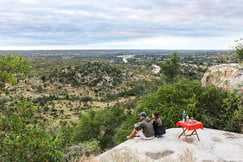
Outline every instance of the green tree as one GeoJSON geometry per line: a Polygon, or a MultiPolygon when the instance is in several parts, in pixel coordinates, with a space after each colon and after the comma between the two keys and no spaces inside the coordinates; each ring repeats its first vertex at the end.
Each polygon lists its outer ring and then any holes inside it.
{"type": "Polygon", "coordinates": [[[81,114],[80,120],[78,126],[73,129],[75,129],[74,134],[74,142],[83,143],[81,142],[92,140],[98,140],[100,145],[101,149],[109,148],[113,146],[114,146],[115,142],[114,136],[122,122],[124,121],[124,113],[122,109],[116,106],[114,107],[110,107],[103,110],[97,111],[92,111],[92,110],[85,114],[81,114]]]}
{"type": "Polygon", "coordinates": [[[243,38],[240,39],[235,41],[236,43],[235,48],[234,46],[234,51],[237,57],[237,59],[238,57],[240,61],[243,61],[243,38]]]}
{"type": "Polygon", "coordinates": [[[160,64],[161,72],[164,73],[167,79],[167,81],[172,82],[176,79],[174,78],[179,74],[180,64],[180,58],[178,57],[176,52],[175,52],[170,59],[165,62],[160,64]]]}
{"type": "Polygon", "coordinates": [[[7,56],[0,56],[0,88],[6,87],[5,86],[6,83],[15,84],[17,83],[17,79],[22,75],[24,75],[28,73],[31,69],[31,67],[30,65],[25,58],[19,56],[9,55],[7,56]]]}
{"type": "Polygon", "coordinates": [[[78,125],[75,129],[74,136],[75,139],[73,140],[80,142],[92,139],[97,139],[99,135],[100,130],[99,121],[95,120],[96,116],[96,112],[92,110],[91,110],[86,114],[81,114],[80,119],[78,125]]]}
{"type": "Polygon", "coordinates": [[[61,145],[60,135],[51,135],[46,132],[45,128],[35,125],[34,120],[35,122],[34,116],[35,106],[31,103],[26,100],[22,100],[16,104],[11,110],[2,112],[4,116],[0,119],[0,161],[17,161],[21,162],[32,161],[61,161],[63,158],[63,153],[61,145]]]}
{"type": "MultiPolygon", "coordinates": [[[[241,103],[240,96],[238,96],[232,93],[224,91],[224,90],[211,85],[210,86],[202,87],[202,91],[201,91],[200,95],[197,96],[197,108],[206,127],[237,132],[240,132],[238,123],[240,119],[235,118],[236,113],[241,111],[241,103]]],[[[242,116],[241,121],[243,118],[242,116]]]]}

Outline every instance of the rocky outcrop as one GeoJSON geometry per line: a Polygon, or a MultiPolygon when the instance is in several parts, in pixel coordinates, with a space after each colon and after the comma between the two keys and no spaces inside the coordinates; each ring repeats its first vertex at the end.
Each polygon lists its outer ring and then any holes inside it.
{"type": "Polygon", "coordinates": [[[241,134],[223,131],[205,128],[202,130],[197,130],[200,137],[200,141],[198,141],[196,137],[192,136],[185,138],[178,139],[177,137],[181,132],[181,128],[172,128],[167,130],[167,132],[164,136],[160,138],[156,138],[152,140],[143,140],[138,137],[127,141],[108,151],[96,157],[96,161],[104,161],[108,162],[121,161],[131,162],[135,161],[144,162],[156,161],[161,162],[169,161],[192,162],[190,161],[204,162],[208,161],[212,162],[231,161],[238,162],[243,161],[243,135],[241,134]]]}
{"type": "Polygon", "coordinates": [[[210,67],[204,75],[201,81],[201,82],[203,86],[211,84],[215,85],[215,86],[223,88],[229,91],[236,91],[242,93],[243,93],[243,65],[241,64],[220,64],[222,65],[218,65],[210,67]]]}

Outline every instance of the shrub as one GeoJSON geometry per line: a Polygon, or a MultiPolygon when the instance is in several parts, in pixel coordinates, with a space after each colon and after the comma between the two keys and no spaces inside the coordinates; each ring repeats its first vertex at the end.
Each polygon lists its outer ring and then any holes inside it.
{"type": "Polygon", "coordinates": [[[0,161],[18,161],[22,162],[29,161],[61,161],[63,158],[63,152],[61,148],[61,141],[59,135],[51,135],[46,132],[44,128],[36,125],[36,120],[33,114],[35,107],[32,103],[25,100],[21,100],[23,101],[18,102],[14,108],[14,112],[5,112],[4,117],[0,119],[0,142],[1,140],[0,147],[0,161]]]}
{"type": "Polygon", "coordinates": [[[6,83],[15,84],[17,83],[17,76],[19,77],[23,75],[25,75],[31,70],[31,66],[30,65],[25,58],[19,56],[9,55],[7,56],[0,56],[0,88],[4,88],[6,83]]]}
{"type": "Polygon", "coordinates": [[[115,141],[114,136],[119,127],[123,121],[124,117],[124,113],[123,110],[118,107],[109,107],[99,111],[91,111],[93,110],[88,111],[88,113],[80,115],[80,119],[79,123],[77,126],[74,131],[74,141],[79,142],[88,141],[94,139],[100,141],[99,145],[102,150],[109,147],[114,146],[115,141]]]}

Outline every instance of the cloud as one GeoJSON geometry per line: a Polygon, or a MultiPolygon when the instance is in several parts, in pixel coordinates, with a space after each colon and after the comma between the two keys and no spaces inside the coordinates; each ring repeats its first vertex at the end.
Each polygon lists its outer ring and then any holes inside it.
{"type": "MultiPolygon", "coordinates": [[[[106,0],[100,1],[96,0],[90,1],[83,1],[71,0],[67,1],[49,0],[21,0],[17,2],[12,0],[0,0],[1,9],[0,14],[0,46],[34,46],[45,47],[49,45],[58,46],[67,46],[71,45],[74,47],[95,46],[114,44],[126,42],[131,42],[135,48],[135,41],[140,42],[144,40],[149,40],[156,43],[157,38],[163,38],[171,42],[171,38],[187,38],[191,40],[196,40],[201,39],[205,41],[210,39],[221,38],[230,39],[234,36],[242,37],[242,30],[243,4],[238,0],[229,1],[223,0],[206,0],[202,1],[190,0],[185,1],[171,0],[141,0],[138,2],[126,0],[116,0],[110,1],[106,0]]],[[[211,47],[210,44],[205,43],[205,48],[211,47]]],[[[152,44],[148,43],[148,48],[152,47],[152,44]]],[[[181,48],[181,43],[175,45],[181,48]]],[[[185,42],[191,43],[189,40],[185,42]]],[[[168,45],[164,47],[172,47],[168,45]]]]}
{"type": "Polygon", "coordinates": [[[20,3],[27,4],[33,4],[40,3],[40,0],[20,0],[20,3]]]}

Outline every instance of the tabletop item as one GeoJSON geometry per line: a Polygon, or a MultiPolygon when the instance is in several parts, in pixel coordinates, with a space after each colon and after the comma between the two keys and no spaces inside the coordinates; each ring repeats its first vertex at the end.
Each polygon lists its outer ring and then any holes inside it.
{"type": "Polygon", "coordinates": [[[186,114],[185,109],[182,114],[182,121],[185,122],[186,120],[186,114]]]}
{"type": "Polygon", "coordinates": [[[189,116],[187,114],[186,116],[186,122],[190,121],[189,120],[189,116]]]}

